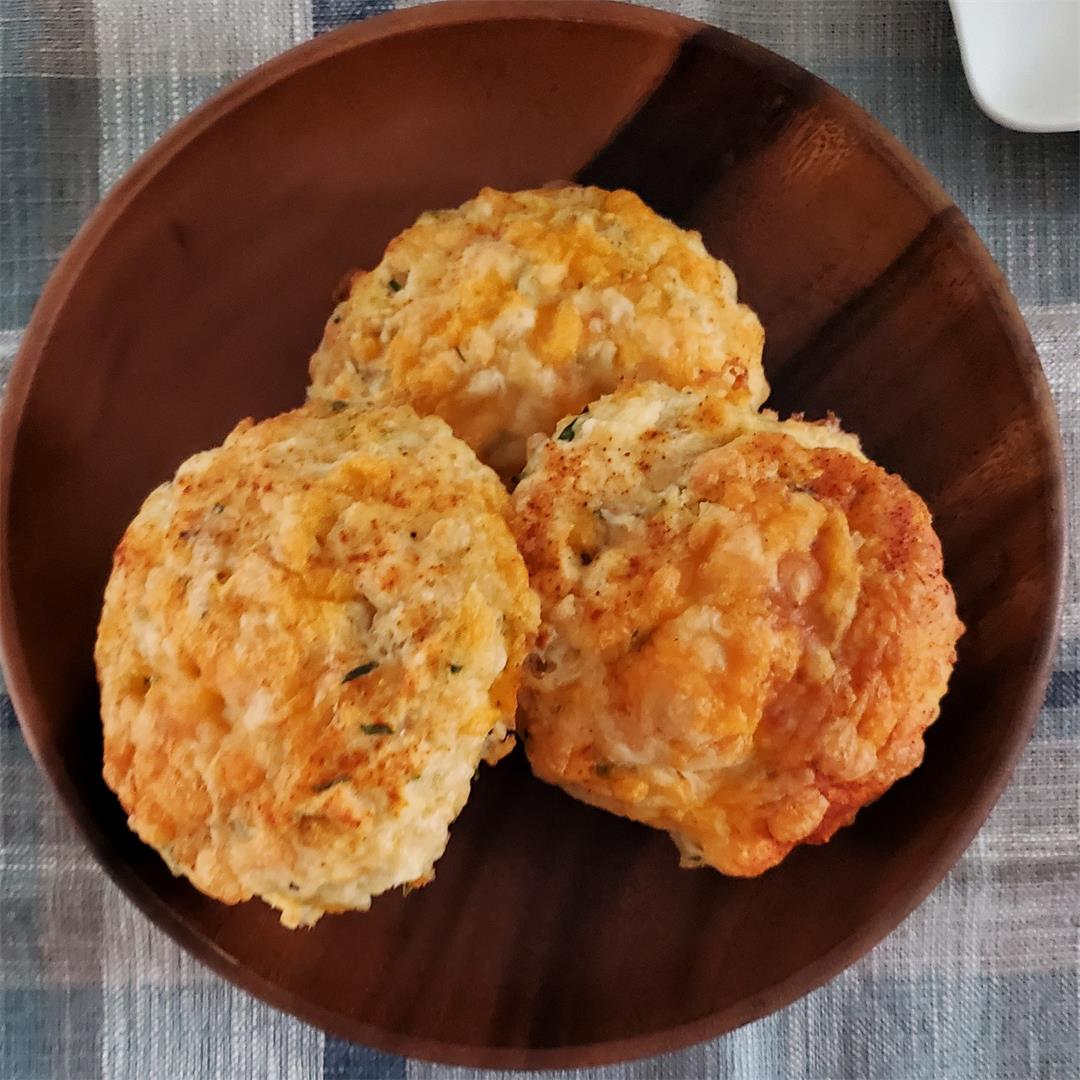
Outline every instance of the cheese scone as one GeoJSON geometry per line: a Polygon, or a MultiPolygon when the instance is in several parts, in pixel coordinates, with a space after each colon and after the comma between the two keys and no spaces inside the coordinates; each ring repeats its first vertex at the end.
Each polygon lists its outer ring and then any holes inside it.
{"type": "Polygon", "coordinates": [[[429,881],[481,760],[495,761],[510,748],[520,667],[536,628],[539,610],[506,520],[509,500],[497,477],[438,418],[420,418],[409,407],[367,408],[314,404],[260,423],[242,422],[220,447],[194,456],[147,498],[116,550],[95,647],[104,731],[104,776],[123,804],[133,830],[202,891],[230,904],[258,896],[279,909],[286,926],[312,924],[325,912],[368,908],[371,897],[395,886],[429,881]]]}
{"type": "Polygon", "coordinates": [[[922,759],[924,730],[938,715],[962,630],[927,507],[903,482],[866,459],[856,439],[829,422],[779,421],[700,394],[648,383],[622,389],[562,422],[551,438],[537,439],[514,497],[516,535],[542,606],[541,635],[526,667],[518,726],[535,774],[588,802],[670,832],[686,865],[709,864],[728,875],[755,876],[779,862],[796,844],[824,842],[922,759]]]}
{"type": "Polygon", "coordinates": [[[390,243],[380,264],[369,273],[356,273],[346,298],[335,309],[310,366],[313,396],[336,399],[409,402],[421,413],[439,415],[488,463],[508,479],[522,467],[528,436],[550,432],[555,422],[628,379],[656,379],[677,387],[700,386],[753,409],[769,394],[762,366],[763,330],[753,311],[738,302],[733,271],[707,252],[698,233],[686,231],[654,213],[632,192],[568,186],[509,194],[487,189],[457,209],[426,213],[390,243]]]}

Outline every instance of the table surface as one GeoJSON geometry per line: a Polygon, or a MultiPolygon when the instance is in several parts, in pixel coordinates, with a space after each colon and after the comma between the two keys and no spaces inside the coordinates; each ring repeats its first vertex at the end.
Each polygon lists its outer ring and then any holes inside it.
{"type": "MultiPolygon", "coordinates": [[[[777,1014],[716,1041],[661,1058],[580,1073],[585,1077],[1079,1077],[1078,964],[1080,933],[1080,580],[1071,561],[1061,648],[1044,711],[1010,786],[968,852],[929,899],[883,944],[832,983],[777,1014]]],[[[31,761],[7,698],[0,699],[0,1080],[52,1077],[161,1078],[464,1078],[481,1074],[395,1058],[336,1040],[255,1000],[206,971],[145,920],[102,874],[73,832],[31,761]]],[[[315,33],[395,6],[377,0],[0,0],[0,378],[5,377],[34,302],[50,269],[94,204],[146,146],[205,97],[257,63],[315,33]]],[[[801,63],[849,94],[899,136],[933,171],[970,218],[1005,272],[1030,324],[1058,407],[1071,471],[1080,459],[1080,149],[1076,135],[1025,135],[999,128],[979,112],[966,87],[947,6],[939,0],[667,0],[658,4],[743,34],[801,63]]],[[[1070,484],[1070,519],[1080,521],[1077,486],[1070,484]]]]}

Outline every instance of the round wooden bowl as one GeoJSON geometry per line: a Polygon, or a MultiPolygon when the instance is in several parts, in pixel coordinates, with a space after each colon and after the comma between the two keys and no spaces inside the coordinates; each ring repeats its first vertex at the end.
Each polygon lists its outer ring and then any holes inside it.
{"type": "Polygon", "coordinates": [[[716,1035],[778,1008],[830,978],[880,940],[930,891],[972,838],[1006,781],[1042,700],[1055,632],[1063,565],[1062,462],[1054,415],[1031,339],[998,271],[963,216],[928,174],[857,106],[802,69],[737,37],[662,13],[596,2],[524,2],[426,6],[349,27],[288,52],[232,85],[165,136],[109,194],[71,246],[41,297],[18,359],[4,413],[0,549],[3,647],[9,683],[30,747],[107,871],[152,920],[216,971],[276,1005],[338,1034],[387,1051],[480,1066],[568,1066],[648,1055],[716,1035]],[[459,204],[485,184],[513,190],[567,177],[636,191],[657,210],[701,231],[710,250],[729,262],[768,331],[767,368],[779,410],[836,411],[878,461],[905,477],[933,508],[967,632],[941,718],[929,733],[925,763],[823,848],[804,848],[757,880],[679,870],[667,836],[589,808],[534,780],[520,756],[482,773],[430,888],[380,897],[369,913],[324,918],[313,931],[287,932],[260,902],[230,908],[201,896],[136,839],[100,776],[101,738],[91,649],[112,549],[146,493],[192,452],[217,443],[241,416],[265,417],[298,404],[335,284],[348,268],[375,264],[386,242],[425,209],[459,204]]]}

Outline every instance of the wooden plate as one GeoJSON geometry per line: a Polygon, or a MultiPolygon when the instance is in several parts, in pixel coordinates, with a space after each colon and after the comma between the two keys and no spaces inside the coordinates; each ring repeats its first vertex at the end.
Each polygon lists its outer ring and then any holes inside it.
{"type": "Polygon", "coordinates": [[[851,102],[797,66],[733,36],[663,13],[593,2],[525,2],[426,6],[349,27],[284,54],[230,87],[164,137],[110,193],[72,245],[40,299],[14,372],[3,421],[2,630],[7,676],[30,747],[106,869],[150,918],[210,966],[246,989],[331,1031],[388,1051],[479,1066],[562,1066],[622,1059],[683,1046],[766,1014],[822,983],[882,939],[930,890],[967,845],[1005,783],[1042,700],[1056,624],[1063,562],[1062,459],[1051,403],[1028,333],[998,271],[958,209],[906,152],[851,102]],[[259,902],[230,908],[201,897],[134,838],[100,776],[101,745],[91,647],[112,548],[145,494],[191,452],[217,442],[242,415],[267,416],[300,402],[333,287],[347,267],[374,264],[387,240],[425,208],[455,205],[485,184],[512,189],[568,177],[635,189],[658,210],[702,231],[711,250],[729,261],[768,331],[767,367],[779,409],[836,410],[876,459],[905,476],[933,507],[968,631],[942,717],[930,734],[925,764],[824,848],[802,850],[756,881],[679,870],[667,837],[583,806],[532,779],[520,758],[483,773],[431,887],[407,898],[388,894],[367,914],[326,918],[311,932],[286,932],[259,902]]]}

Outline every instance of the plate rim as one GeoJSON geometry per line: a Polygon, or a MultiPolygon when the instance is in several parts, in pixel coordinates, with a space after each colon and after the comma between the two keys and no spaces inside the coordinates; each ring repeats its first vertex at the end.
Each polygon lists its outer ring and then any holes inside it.
{"type": "Polygon", "coordinates": [[[1029,679],[1021,698],[1004,757],[960,818],[941,840],[915,888],[896,897],[825,954],[751,997],[686,1023],[606,1042],[540,1048],[472,1045],[400,1034],[326,1011],[237,962],[148,887],[143,879],[110,857],[106,835],[93,819],[75,813],[78,799],[61,766],[38,741],[27,718],[38,713],[19,633],[10,568],[10,501],[16,440],[39,362],[74,284],[121,214],[153,178],[224,115],[299,72],[345,52],[387,38],[472,23],[503,21],[542,21],[628,27],[679,41],[705,29],[724,38],[729,46],[782,65],[793,75],[808,79],[846,116],[859,136],[890,164],[890,171],[932,205],[956,206],[934,177],[892,134],[848,97],[796,63],[729,31],[676,14],[609,0],[444,0],[384,14],[332,30],[278,53],[211,96],[153,143],[98,203],[71,242],[47,280],[22,337],[0,412],[0,656],[23,737],[69,818],[111,880],[156,925],[193,956],[239,988],[324,1031],[384,1052],[442,1063],[485,1068],[535,1069],[592,1066],[622,1062],[682,1049],[719,1036],[782,1009],[832,979],[886,938],[934,890],[974,838],[1010,779],[1035,725],[1052,669],[1062,610],[1066,553],[1064,456],[1056,410],[1028,328],[999,268],[964,215],[959,236],[999,312],[1021,375],[1046,423],[1049,471],[1046,500],[1051,589],[1029,679]]]}

